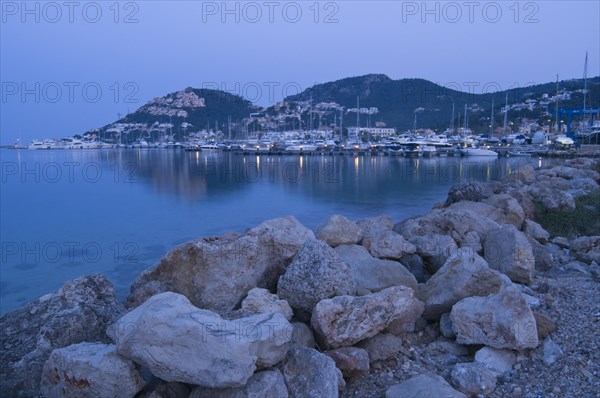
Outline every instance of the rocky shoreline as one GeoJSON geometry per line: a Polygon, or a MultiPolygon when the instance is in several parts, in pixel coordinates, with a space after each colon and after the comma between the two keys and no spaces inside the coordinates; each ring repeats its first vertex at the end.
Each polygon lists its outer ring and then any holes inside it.
{"type": "Polygon", "coordinates": [[[46,295],[0,318],[0,390],[5,397],[137,397],[141,398],[260,397],[463,397],[468,396],[597,397],[600,390],[600,236],[554,237],[536,222],[536,209],[557,212],[576,208],[576,198],[600,191],[596,159],[567,159],[563,165],[537,170],[530,166],[519,168],[502,181],[484,184],[466,180],[452,187],[446,200],[426,214],[396,223],[387,215],[356,221],[334,215],[313,232],[291,216],[270,220],[245,232],[197,239],[174,249],[135,280],[125,304],[118,301],[112,284],[101,274],[86,276],[67,282],[59,291],[46,295]]]}

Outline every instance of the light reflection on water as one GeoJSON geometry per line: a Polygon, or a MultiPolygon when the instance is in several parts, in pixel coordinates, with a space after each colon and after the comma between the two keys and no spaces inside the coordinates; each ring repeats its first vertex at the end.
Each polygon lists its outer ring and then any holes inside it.
{"type": "Polygon", "coordinates": [[[292,214],[307,226],[314,228],[332,214],[342,214],[354,220],[387,213],[397,221],[426,212],[437,202],[444,200],[450,186],[461,179],[497,180],[526,162],[540,168],[545,161],[527,158],[498,159],[482,158],[436,158],[432,159],[367,156],[245,156],[228,153],[202,153],[171,150],[27,151],[2,150],[1,226],[2,254],[0,273],[0,311],[4,313],[34,298],[59,288],[65,280],[100,271],[112,280],[121,298],[126,296],[131,280],[144,269],[156,263],[165,252],[181,242],[197,237],[244,230],[270,218],[292,214]],[[60,255],[51,254],[58,246],[60,255]],[[100,255],[93,257],[92,249],[100,255]]]}

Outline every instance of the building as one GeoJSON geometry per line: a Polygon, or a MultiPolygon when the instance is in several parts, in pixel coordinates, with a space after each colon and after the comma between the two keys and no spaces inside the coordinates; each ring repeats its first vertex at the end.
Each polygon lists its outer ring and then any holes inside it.
{"type": "Polygon", "coordinates": [[[359,127],[361,128],[353,127],[348,127],[348,139],[359,139],[359,133],[364,132],[369,134],[370,136],[387,137],[395,135],[395,128],[373,128],[359,127]]]}

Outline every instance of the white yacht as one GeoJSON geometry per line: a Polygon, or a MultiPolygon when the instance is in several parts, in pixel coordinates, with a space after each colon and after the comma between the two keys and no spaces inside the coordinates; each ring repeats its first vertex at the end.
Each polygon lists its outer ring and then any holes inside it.
{"type": "Polygon", "coordinates": [[[54,142],[50,140],[46,140],[40,141],[34,139],[30,145],[29,144],[27,148],[33,150],[52,149],[54,142]]]}
{"type": "Polygon", "coordinates": [[[206,143],[199,145],[200,150],[204,152],[205,151],[216,151],[220,150],[219,146],[215,144],[206,143]]]}
{"type": "Polygon", "coordinates": [[[295,151],[308,152],[313,151],[317,149],[317,145],[305,144],[301,144],[297,145],[292,145],[285,148],[286,151],[295,151]]]}
{"type": "Polygon", "coordinates": [[[475,148],[472,147],[468,148],[463,148],[460,150],[462,155],[467,156],[489,156],[498,157],[498,153],[494,151],[488,149],[480,148],[475,148]]]}

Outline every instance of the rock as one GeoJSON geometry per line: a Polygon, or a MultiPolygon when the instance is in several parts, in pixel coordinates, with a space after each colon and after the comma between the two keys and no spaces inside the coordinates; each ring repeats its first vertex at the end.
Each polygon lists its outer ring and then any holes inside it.
{"type": "Polygon", "coordinates": [[[291,324],[293,329],[292,332],[292,343],[311,348],[316,348],[316,342],[312,330],[305,324],[301,322],[295,322],[291,324]]]}
{"type": "Polygon", "coordinates": [[[464,201],[478,202],[488,198],[494,194],[487,184],[473,180],[466,180],[453,185],[450,190],[446,201],[446,205],[449,206],[454,203],[464,201]]]}
{"type": "Polygon", "coordinates": [[[511,224],[520,230],[525,220],[525,213],[519,202],[511,196],[507,194],[496,194],[483,201],[488,204],[499,210],[501,215],[498,219],[490,218],[500,224],[511,224]]]}
{"type": "Polygon", "coordinates": [[[345,346],[350,346],[360,341],[373,336],[382,331],[393,321],[408,323],[413,322],[422,314],[423,304],[414,297],[413,289],[401,286],[384,289],[379,292],[360,297],[342,296],[320,301],[314,309],[311,321],[318,342],[323,346],[329,349],[345,346]]]}
{"type": "Polygon", "coordinates": [[[466,248],[470,248],[475,252],[479,254],[483,254],[483,249],[481,239],[478,234],[474,231],[469,231],[466,235],[461,247],[466,248]]]}
{"type": "Polygon", "coordinates": [[[573,196],[569,193],[565,191],[537,183],[526,188],[526,192],[547,211],[566,210],[571,210],[575,209],[575,202],[573,196]]]}
{"type": "Polygon", "coordinates": [[[502,285],[500,273],[489,268],[487,262],[469,248],[462,248],[454,251],[440,270],[427,281],[420,291],[420,297],[426,305],[423,314],[424,319],[438,320],[443,313],[449,312],[454,304],[466,297],[477,296],[485,296],[498,292],[502,285]]]}
{"type": "Polygon", "coordinates": [[[427,397],[462,398],[466,398],[466,395],[453,389],[442,377],[435,375],[431,376],[431,375],[420,374],[409,379],[401,383],[394,385],[387,389],[386,394],[386,398],[423,398],[427,397]]]}
{"type": "Polygon", "coordinates": [[[316,230],[316,238],[326,242],[326,243],[332,247],[348,244],[356,244],[361,241],[363,234],[362,229],[355,223],[343,216],[339,215],[333,215],[322,225],[316,230]]]}
{"type": "Polygon", "coordinates": [[[487,366],[498,375],[501,375],[512,370],[512,368],[516,361],[516,355],[513,351],[505,349],[497,349],[489,347],[483,347],[475,353],[475,362],[481,363],[487,366]]]}
{"type": "Polygon", "coordinates": [[[580,273],[586,276],[591,276],[591,274],[588,270],[586,266],[582,263],[578,261],[572,261],[563,266],[563,270],[567,271],[571,271],[580,273]]]}
{"type": "Polygon", "coordinates": [[[406,269],[408,269],[413,275],[418,283],[425,283],[425,268],[423,260],[419,255],[415,254],[404,255],[400,260],[400,263],[404,265],[406,269]]]}
{"type": "Polygon", "coordinates": [[[600,173],[590,169],[582,168],[577,168],[560,165],[561,166],[556,166],[546,170],[541,170],[539,174],[540,177],[563,178],[569,180],[587,178],[597,181],[600,179],[600,173]]]}
{"type": "Polygon", "coordinates": [[[14,397],[29,397],[38,395],[43,366],[53,349],[63,347],[82,342],[110,342],[105,333],[107,327],[116,321],[124,312],[124,308],[117,298],[113,286],[104,276],[97,274],[81,277],[67,282],[57,292],[46,295],[0,317],[0,389],[3,395],[14,397]]]}
{"type": "Polygon", "coordinates": [[[423,259],[430,273],[435,274],[444,264],[448,258],[458,247],[456,243],[452,237],[447,235],[433,234],[416,237],[410,240],[416,247],[416,251],[423,259]]]}
{"type": "Polygon", "coordinates": [[[590,264],[594,261],[597,263],[600,263],[600,236],[584,236],[576,239],[571,243],[570,248],[570,254],[576,259],[585,263],[590,264]]]}
{"type": "Polygon", "coordinates": [[[417,282],[414,276],[400,263],[395,261],[378,259],[371,256],[363,246],[355,245],[342,245],[335,248],[335,251],[344,263],[351,267],[353,277],[359,293],[366,294],[379,291],[392,286],[405,286],[417,291],[417,282]]]}
{"type": "Polygon", "coordinates": [[[282,367],[283,376],[291,398],[299,397],[314,398],[323,398],[338,397],[338,371],[333,360],[329,357],[311,348],[301,347],[296,346],[289,350],[287,358],[282,367]]]}
{"type": "Polygon", "coordinates": [[[484,297],[471,297],[463,299],[453,306],[450,316],[456,337],[456,341],[460,344],[482,344],[496,348],[504,348],[521,350],[535,347],[539,344],[535,319],[532,312],[519,291],[513,288],[506,287],[495,294],[484,297]]]}
{"type": "Polygon", "coordinates": [[[550,337],[547,337],[543,344],[543,360],[544,364],[549,365],[553,364],[562,357],[564,356],[564,353],[560,347],[555,343],[553,341],[550,337]]]}
{"type": "Polygon", "coordinates": [[[464,346],[460,345],[453,341],[436,340],[427,345],[426,350],[427,354],[434,357],[449,354],[458,357],[465,356],[469,355],[469,350],[464,346]]]}
{"type": "Polygon", "coordinates": [[[46,398],[99,398],[134,397],[146,384],[133,363],[117,354],[115,346],[98,343],[81,343],[53,350],[44,366],[41,381],[41,393],[46,398]]]}
{"type": "Polygon", "coordinates": [[[551,243],[557,246],[562,249],[564,249],[569,248],[570,244],[569,240],[567,238],[563,237],[556,237],[551,240],[551,243]]]}
{"type": "Polygon", "coordinates": [[[497,270],[506,275],[514,282],[521,283],[530,283],[533,277],[533,273],[535,266],[535,261],[531,245],[525,236],[512,225],[504,225],[499,229],[488,233],[484,243],[484,258],[488,263],[490,268],[497,270]]]}
{"type": "Polygon", "coordinates": [[[285,317],[289,321],[293,317],[293,312],[287,301],[279,299],[276,295],[272,294],[266,289],[258,288],[254,288],[249,291],[247,296],[242,303],[241,308],[252,313],[279,313],[285,317]]]}
{"type": "Polygon", "coordinates": [[[508,194],[518,201],[520,205],[524,212],[524,217],[527,219],[535,219],[535,206],[534,201],[531,195],[524,191],[519,189],[514,189],[516,190],[509,191],[508,194]]]}
{"type": "Polygon", "coordinates": [[[280,313],[260,314],[245,318],[229,321],[222,318],[214,312],[194,307],[186,297],[177,293],[167,292],[152,297],[143,304],[127,314],[108,330],[115,343],[120,354],[146,367],[156,376],[165,381],[174,381],[214,388],[239,387],[244,385],[258,367],[267,367],[272,366],[283,360],[290,345],[292,327],[280,313]]]}
{"type": "Polygon", "coordinates": [[[300,319],[308,319],[314,307],[320,300],[342,295],[352,295],[357,291],[352,270],[347,264],[343,262],[333,249],[323,242],[318,240],[309,240],[301,248],[283,276],[280,277],[277,289],[278,296],[288,301],[289,305],[295,310],[300,319]]]}
{"type": "Polygon", "coordinates": [[[293,216],[267,221],[241,235],[233,234],[218,238],[203,238],[186,243],[172,250],[156,265],[146,270],[136,278],[131,288],[131,293],[126,302],[127,308],[134,308],[153,295],[168,291],[183,294],[196,306],[218,312],[223,314],[235,308],[252,288],[259,287],[274,290],[279,277],[304,242],[314,238],[314,232],[300,224],[293,216]]]}
{"type": "Polygon", "coordinates": [[[280,371],[276,369],[274,370],[264,371],[255,373],[248,381],[246,385],[242,387],[234,387],[223,389],[217,389],[202,387],[198,387],[193,390],[189,398],[275,398],[288,398],[288,392],[282,375],[280,371]]]}
{"type": "MultiPolygon", "coordinates": [[[[481,239],[485,239],[488,232],[499,228],[499,224],[488,218],[467,209],[448,208],[432,210],[423,216],[409,219],[394,226],[394,231],[399,233],[412,243],[415,237],[435,234],[440,235],[450,235],[461,247],[467,239],[467,235],[474,230],[481,239]]],[[[439,265],[441,266],[445,260],[439,265]]]]}
{"type": "Polygon", "coordinates": [[[365,349],[354,347],[343,347],[323,353],[333,359],[338,369],[340,369],[344,377],[352,377],[368,371],[370,367],[369,355],[365,349]]]}
{"type": "Polygon", "coordinates": [[[343,377],[343,375],[340,369],[336,367],[335,370],[336,370],[338,385],[338,392],[342,392],[346,387],[346,383],[343,377]]]}
{"type": "Polygon", "coordinates": [[[376,236],[371,239],[370,249],[369,250],[372,256],[379,258],[398,259],[405,255],[415,253],[416,247],[407,241],[400,235],[392,231],[388,231],[376,236]]]}
{"type": "Polygon", "coordinates": [[[452,327],[452,323],[449,316],[449,313],[445,313],[441,315],[440,320],[439,327],[440,325],[440,331],[443,336],[451,339],[456,337],[454,331],[452,327]]]}
{"type": "Polygon", "coordinates": [[[527,219],[523,225],[523,232],[542,244],[548,243],[550,235],[542,226],[534,221],[527,219]]]}
{"type": "Polygon", "coordinates": [[[402,350],[402,339],[392,334],[386,333],[380,333],[359,343],[359,346],[365,350],[368,354],[369,360],[371,363],[376,361],[385,360],[395,357],[397,353],[402,350]]]}
{"type": "Polygon", "coordinates": [[[532,311],[536,322],[537,327],[538,337],[540,341],[547,337],[556,330],[556,326],[554,322],[550,318],[538,311],[532,311]]]}
{"type": "Polygon", "coordinates": [[[535,309],[539,308],[541,304],[540,300],[536,297],[528,294],[522,293],[523,298],[531,309],[535,309]]]}
{"type": "Polygon", "coordinates": [[[394,223],[391,217],[384,215],[382,215],[377,217],[373,217],[358,221],[356,224],[361,228],[363,232],[363,236],[362,245],[366,247],[368,251],[370,249],[371,239],[393,229],[394,223]]]}
{"type": "Polygon", "coordinates": [[[527,235],[526,237],[531,246],[534,259],[534,266],[536,270],[543,271],[547,271],[554,266],[554,260],[552,255],[550,251],[547,246],[540,244],[538,241],[527,235]]]}
{"type": "Polygon", "coordinates": [[[496,381],[497,377],[495,373],[482,364],[477,362],[473,362],[469,363],[457,363],[451,373],[452,382],[458,390],[469,396],[476,396],[480,394],[490,394],[496,387],[496,381]]]}
{"type": "Polygon", "coordinates": [[[166,382],[160,379],[154,378],[149,386],[144,389],[152,392],[144,396],[144,393],[138,394],[137,398],[189,398],[190,394],[192,390],[189,385],[183,383],[173,382],[166,382]]]}

